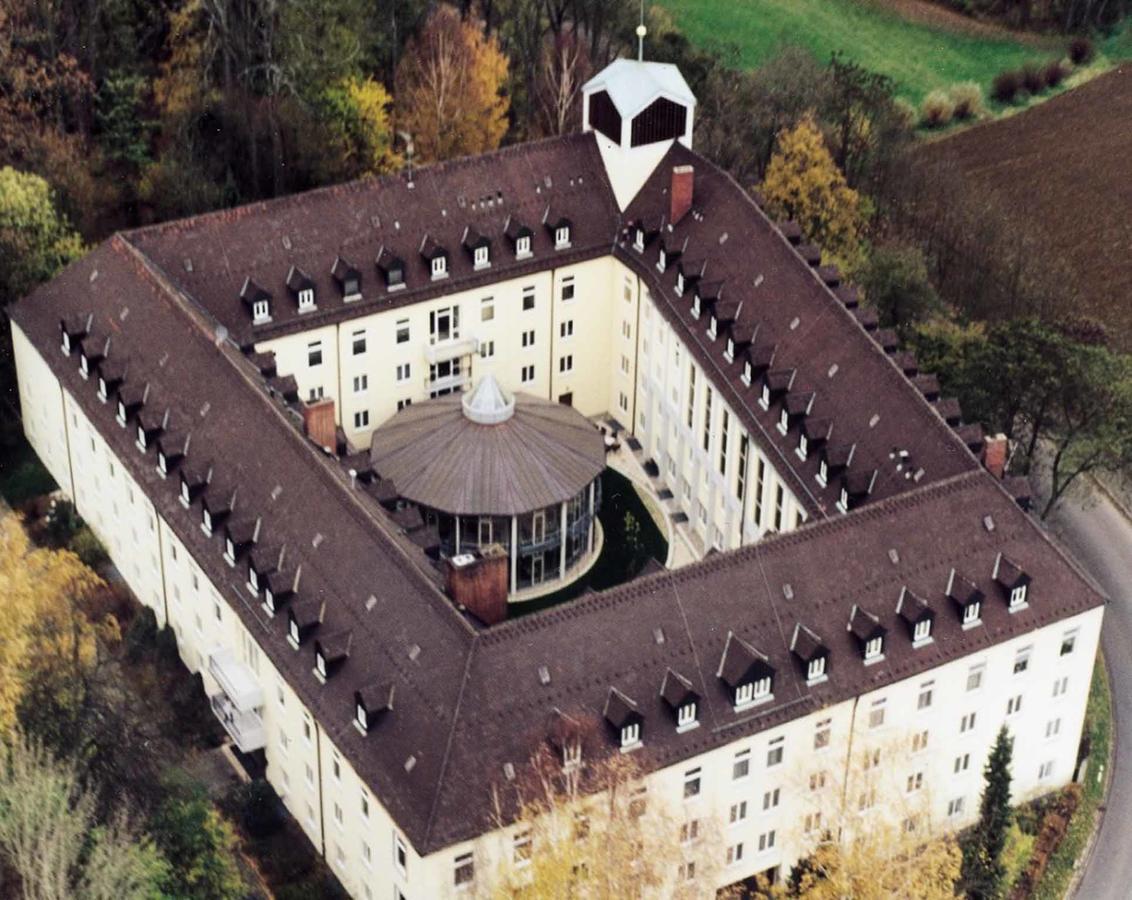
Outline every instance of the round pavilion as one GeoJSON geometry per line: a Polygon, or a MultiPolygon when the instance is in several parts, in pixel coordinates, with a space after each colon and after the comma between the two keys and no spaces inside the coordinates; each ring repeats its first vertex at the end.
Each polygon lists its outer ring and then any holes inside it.
{"type": "Polygon", "coordinates": [[[470,392],[411,405],[395,414],[373,433],[370,453],[373,470],[383,479],[390,479],[401,497],[419,507],[426,521],[438,525],[442,552],[450,557],[498,544],[509,553],[511,596],[554,582],[556,587],[585,570],[595,550],[595,521],[601,498],[598,477],[606,464],[603,438],[593,424],[573,408],[524,394],[507,395],[489,374],[470,392]]]}

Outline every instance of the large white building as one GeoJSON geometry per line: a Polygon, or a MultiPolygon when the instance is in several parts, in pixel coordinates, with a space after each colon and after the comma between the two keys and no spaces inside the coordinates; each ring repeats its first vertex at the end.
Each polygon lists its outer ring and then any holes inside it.
{"type": "Polygon", "coordinates": [[[980,464],[981,437],[872,316],[790,223],[774,224],[731,178],[691,150],[694,99],[673,67],[618,61],[587,85],[583,133],[418,170],[116,235],[11,311],[25,430],[36,451],[101,539],[132,590],[175,634],[186,667],[203,673],[215,710],[240,750],[264,754],[268,779],[355,898],[434,898],[468,893],[501,865],[524,865],[525,837],[493,817],[491,800],[552,737],[554,716],[602,723],[582,762],[630,751],[648,773],[641,787],[719,839],[688,842],[665,891],[703,895],[761,872],[786,872],[832,817],[927,817],[929,827],[961,827],[975,817],[985,754],[1002,724],[1015,736],[1014,795],[1032,796],[1071,779],[1104,607],[1099,591],[980,464]],[[502,387],[562,402],[626,428],[687,515],[703,561],[488,628],[452,604],[428,526],[408,514],[365,452],[374,428],[407,404],[465,389],[489,372],[502,387]]]}

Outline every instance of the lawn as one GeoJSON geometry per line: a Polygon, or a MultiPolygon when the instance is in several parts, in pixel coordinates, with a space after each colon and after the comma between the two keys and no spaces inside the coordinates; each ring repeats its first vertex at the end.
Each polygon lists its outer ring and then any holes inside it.
{"type": "MultiPolygon", "coordinates": [[[[1019,67],[1030,60],[1045,60],[1061,54],[1067,41],[1016,35],[915,0],[717,0],[659,0],[692,43],[709,49],[734,44],[744,65],[754,68],[786,45],[804,46],[823,62],[836,50],[866,67],[894,78],[901,95],[917,105],[930,90],[973,79],[988,91],[994,76],[1005,69],[1019,67]]],[[[1099,49],[1111,59],[1132,56],[1132,40],[1126,32],[1103,43],[1099,49]]]]}

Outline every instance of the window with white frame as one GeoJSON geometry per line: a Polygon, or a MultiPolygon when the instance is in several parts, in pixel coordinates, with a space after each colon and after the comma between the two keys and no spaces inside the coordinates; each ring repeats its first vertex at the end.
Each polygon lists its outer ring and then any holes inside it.
{"type": "Polygon", "coordinates": [[[447,276],[447,261],[446,257],[442,255],[438,255],[431,260],[431,276],[434,280],[443,278],[447,276]]]}
{"type": "Polygon", "coordinates": [[[1066,632],[1063,636],[1060,648],[1059,655],[1064,656],[1071,654],[1075,648],[1077,636],[1077,629],[1066,632]]]}
{"type": "Polygon", "coordinates": [[[489,247],[485,246],[475,247],[473,254],[473,265],[475,269],[481,269],[490,266],[490,258],[489,247]]]}
{"type": "Polygon", "coordinates": [[[886,705],[886,700],[882,698],[873,702],[868,715],[868,724],[869,728],[877,728],[883,726],[885,721],[886,705]]]}
{"type": "Polygon", "coordinates": [[[560,297],[563,302],[567,302],[572,301],[575,297],[575,281],[574,276],[567,276],[562,279],[560,297]]]}
{"type": "Polygon", "coordinates": [[[411,363],[403,363],[396,366],[396,381],[399,383],[403,383],[409,381],[411,377],[411,363]]]}
{"type": "Polygon", "coordinates": [[[513,838],[512,849],[512,860],[514,865],[518,868],[522,868],[530,865],[532,854],[532,833],[531,828],[527,827],[522,829],[515,834],[513,838]]]}
{"type": "Polygon", "coordinates": [[[408,319],[401,319],[396,322],[396,344],[408,343],[410,339],[410,323],[408,319]]]}
{"type": "Polygon", "coordinates": [[[777,766],[783,762],[784,754],[784,736],[780,736],[769,741],[767,755],[767,768],[777,766]]]}
{"type": "Polygon", "coordinates": [[[1054,769],[1054,761],[1050,760],[1041,764],[1039,771],[1039,780],[1045,780],[1052,776],[1054,769]]]}
{"type": "Polygon", "coordinates": [[[1062,696],[1067,692],[1068,684],[1068,676],[1064,676],[1054,681],[1052,695],[1055,698],[1062,696]]]}
{"type": "Polygon", "coordinates": [[[929,734],[930,733],[926,730],[914,733],[912,740],[912,752],[919,752],[927,748],[928,744],[929,734]]]}
{"type": "Polygon", "coordinates": [[[1047,722],[1045,733],[1045,737],[1048,739],[1054,738],[1060,734],[1061,722],[1060,716],[1047,722]]]}
{"type": "Polygon", "coordinates": [[[770,831],[760,834],[758,840],[758,849],[760,853],[769,851],[774,848],[776,841],[776,830],[770,830],[770,831]]]}
{"type": "Polygon", "coordinates": [[[1009,600],[1009,607],[1012,609],[1021,607],[1026,603],[1027,591],[1027,585],[1023,584],[1012,589],[1009,600]]]}
{"type": "Polygon", "coordinates": [[[928,708],[932,705],[934,693],[934,681],[929,681],[920,685],[920,689],[917,700],[917,710],[922,710],[928,708]]]}
{"type": "Polygon", "coordinates": [[[523,258],[531,255],[531,237],[528,235],[522,235],[516,239],[515,249],[517,258],[523,258]]]}
{"type": "Polygon", "coordinates": [[[823,678],[825,676],[826,664],[826,657],[823,655],[810,660],[807,667],[807,680],[813,682],[823,678]]]}
{"type": "Polygon", "coordinates": [[[733,780],[741,780],[747,777],[750,772],[750,760],[751,750],[748,748],[737,752],[736,753],[733,760],[732,775],[733,780]]]}
{"type": "Polygon", "coordinates": [[[559,361],[559,369],[560,373],[567,373],[573,371],[573,358],[572,354],[568,354],[561,357],[559,361]]]}
{"type": "Polygon", "coordinates": [[[408,859],[407,848],[402,838],[398,835],[394,835],[394,861],[396,870],[405,878],[407,875],[407,865],[408,859]]]}
{"type": "Polygon", "coordinates": [[[696,767],[685,772],[683,786],[683,796],[685,800],[700,795],[702,784],[702,771],[701,767],[696,767]]]}
{"type": "Polygon", "coordinates": [[[265,300],[258,300],[253,303],[253,323],[257,324],[265,322],[270,320],[270,308],[269,301],[265,300]]]}
{"type": "Polygon", "coordinates": [[[981,602],[975,601],[963,606],[962,620],[963,626],[968,626],[978,624],[979,620],[981,602]]]}
{"type": "Polygon", "coordinates": [[[472,851],[455,856],[453,880],[454,886],[459,889],[469,889],[474,883],[475,877],[474,857],[472,851]]]}
{"type": "Polygon", "coordinates": [[[298,296],[298,307],[300,311],[309,311],[315,308],[314,288],[306,288],[299,291],[298,296]]]}
{"type": "Polygon", "coordinates": [[[965,733],[974,729],[976,718],[976,712],[972,712],[964,715],[961,719],[960,733],[965,733]]]}
{"type": "Polygon", "coordinates": [[[308,366],[313,367],[319,366],[323,363],[322,344],[321,339],[308,343],[308,366]]]}
{"type": "Polygon", "coordinates": [[[831,739],[831,719],[827,718],[816,723],[814,737],[814,749],[819,750],[829,746],[831,739]]]}
{"type": "Polygon", "coordinates": [[[495,354],[495,349],[494,340],[480,341],[479,352],[481,359],[493,358],[495,354]]]}
{"type": "Polygon", "coordinates": [[[953,774],[959,774],[968,770],[970,765],[970,753],[965,753],[955,757],[953,765],[953,774]]]}
{"type": "Polygon", "coordinates": [[[361,410],[354,413],[354,426],[355,430],[366,428],[369,424],[369,410],[361,410]]]}
{"type": "Polygon", "coordinates": [[[561,226],[555,229],[555,245],[556,249],[566,248],[570,246],[570,230],[569,226],[561,226]]]}
{"type": "Polygon", "coordinates": [[[913,631],[913,645],[921,645],[926,642],[931,638],[931,631],[932,621],[930,617],[916,622],[913,631]]]}
{"type": "Polygon", "coordinates": [[[876,660],[882,658],[883,644],[883,636],[878,635],[869,639],[865,644],[864,657],[866,661],[876,660]]]}
{"type": "Polygon", "coordinates": [[[965,797],[958,797],[949,801],[947,809],[947,815],[949,818],[958,816],[963,814],[965,802],[965,797]]]}
{"type": "Polygon", "coordinates": [[[1013,666],[1013,674],[1022,674],[1028,670],[1032,647],[1025,647],[1017,651],[1013,666]]]}
{"type": "Polygon", "coordinates": [[[535,369],[534,365],[527,365],[522,367],[521,372],[521,383],[526,384],[534,381],[535,377],[535,369]]]}
{"type": "Polygon", "coordinates": [[[368,376],[367,374],[353,376],[353,393],[358,394],[366,392],[368,388],[368,376]]]}
{"type": "Polygon", "coordinates": [[[534,346],[535,342],[535,330],[531,329],[522,332],[521,337],[521,346],[524,348],[530,348],[534,346]]]}
{"type": "Polygon", "coordinates": [[[680,839],[682,844],[688,844],[693,842],[699,837],[699,820],[693,818],[682,823],[680,831],[680,839]]]}
{"type": "Polygon", "coordinates": [[[979,690],[982,687],[985,670],[985,663],[980,663],[970,667],[968,671],[966,688],[967,692],[979,690]]]}
{"type": "Polygon", "coordinates": [[[697,705],[695,701],[690,701],[679,706],[677,710],[677,730],[686,730],[694,726],[697,721],[697,705]]]}
{"type": "Polygon", "coordinates": [[[495,311],[494,300],[492,297],[482,299],[481,304],[481,321],[485,322],[494,320],[494,315],[495,311]]]}
{"type": "Polygon", "coordinates": [[[560,321],[560,339],[567,339],[573,336],[574,332],[574,321],[571,319],[560,321]]]}
{"type": "Polygon", "coordinates": [[[622,727],[620,737],[622,750],[631,749],[637,746],[640,742],[640,724],[635,722],[631,722],[622,727]]]}
{"type": "Polygon", "coordinates": [[[363,330],[357,330],[352,333],[352,356],[362,355],[366,352],[367,346],[366,332],[363,330]]]}
{"type": "Polygon", "coordinates": [[[1013,715],[1021,711],[1023,698],[1023,694],[1019,694],[1009,698],[1007,706],[1007,716],[1013,715]]]}
{"type": "Polygon", "coordinates": [[[744,846],[742,842],[739,842],[727,848],[726,857],[728,865],[733,865],[742,862],[744,846]]]}
{"type": "Polygon", "coordinates": [[[530,311],[535,309],[536,302],[535,295],[535,287],[531,286],[523,287],[522,300],[522,311],[530,311]]]}
{"type": "Polygon", "coordinates": [[[764,793],[762,807],[763,811],[765,812],[778,807],[780,802],[781,788],[774,788],[765,792],[764,793]]]}

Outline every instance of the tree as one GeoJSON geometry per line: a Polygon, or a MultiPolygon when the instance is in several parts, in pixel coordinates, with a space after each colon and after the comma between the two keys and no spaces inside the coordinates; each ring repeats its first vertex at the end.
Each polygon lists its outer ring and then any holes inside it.
{"type": "Polygon", "coordinates": [[[94,629],[82,614],[81,605],[102,582],[71,551],[34,548],[16,515],[9,513],[0,519],[0,593],[5,597],[5,614],[0,617],[0,736],[10,731],[15,724],[17,707],[29,685],[38,679],[51,679],[60,689],[60,702],[69,706],[81,704],[82,675],[94,661],[97,651],[94,629]]]}
{"type": "Polygon", "coordinates": [[[808,113],[795,127],[781,134],[761,189],[764,194],[768,211],[774,216],[798,221],[804,233],[844,266],[852,270],[860,258],[863,223],[861,198],[848,185],[829,152],[813,115],[808,113]]]}
{"type": "Polygon", "coordinates": [[[396,83],[398,129],[411,134],[417,156],[426,161],[445,160],[456,156],[482,153],[497,148],[507,129],[508,99],[502,92],[507,76],[508,64],[494,37],[485,34],[482,23],[474,19],[462,20],[455,8],[441,4],[428,19],[419,37],[410,40],[398,67],[396,83]]]}
{"type": "Polygon", "coordinates": [[[587,47],[575,32],[569,31],[556,38],[548,37],[545,41],[536,89],[538,123],[540,131],[547,135],[562,135],[576,129],[581,117],[581,88],[590,75],[590,64],[587,47]]]}
{"type": "Polygon", "coordinates": [[[82,241],[56,207],[54,194],[47,182],[39,176],[18,171],[10,167],[2,167],[0,171],[0,303],[5,305],[23,296],[39,283],[48,279],[84,252],[82,241]]]}
{"type": "Polygon", "coordinates": [[[1001,858],[1006,841],[1011,818],[1010,801],[1012,748],[1013,741],[1004,725],[998,733],[984,769],[984,788],[980,804],[980,818],[963,844],[962,880],[969,900],[982,900],[997,897],[1002,887],[1005,871],[1001,858]]]}
{"type": "Polygon", "coordinates": [[[334,170],[333,174],[351,177],[367,174],[384,174],[393,170],[400,162],[393,150],[393,134],[389,113],[392,99],[383,85],[373,79],[351,76],[325,90],[323,104],[325,110],[320,123],[320,140],[326,154],[324,165],[334,170]],[[334,133],[331,146],[327,147],[327,129],[334,133]]]}
{"type": "Polygon", "coordinates": [[[576,746],[584,758],[574,767],[564,767],[562,756],[546,748],[533,756],[512,782],[494,788],[496,827],[523,839],[502,841],[501,858],[485,879],[488,896],[502,898],[534,898],[546,896],[547,885],[559,886],[561,896],[626,897],[655,892],[669,897],[701,897],[703,884],[713,884],[717,844],[708,819],[699,820],[691,834],[688,823],[660,798],[642,791],[644,771],[632,756],[599,749],[605,738],[599,733],[605,724],[581,713],[560,718],[562,741],[576,746]],[[674,884],[679,859],[694,865],[695,881],[674,884]],[[711,853],[697,852],[699,847],[710,848],[711,853]]]}
{"type": "Polygon", "coordinates": [[[874,247],[857,278],[866,300],[877,310],[882,326],[895,327],[906,333],[909,326],[923,319],[940,308],[939,300],[930,281],[924,256],[917,246],[901,243],[890,243],[874,247]]]}
{"type": "Polygon", "coordinates": [[[168,795],[153,818],[151,824],[155,841],[172,864],[168,888],[177,896],[191,897],[195,900],[238,900],[245,896],[246,886],[235,861],[236,836],[230,824],[222,818],[209,800],[202,786],[177,773],[173,773],[166,781],[168,795]]]}
{"type": "Polygon", "coordinates": [[[154,900],[162,896],[169,869],[167,863],[148,838],[135,829],[120,808],[105,823],[97,820],[95,790],[83,784],[73,760],[54,757],[39,743],[16,731],[6,743],[0,744],[0,860],[19,877],[25,900],[154,900]]]}

